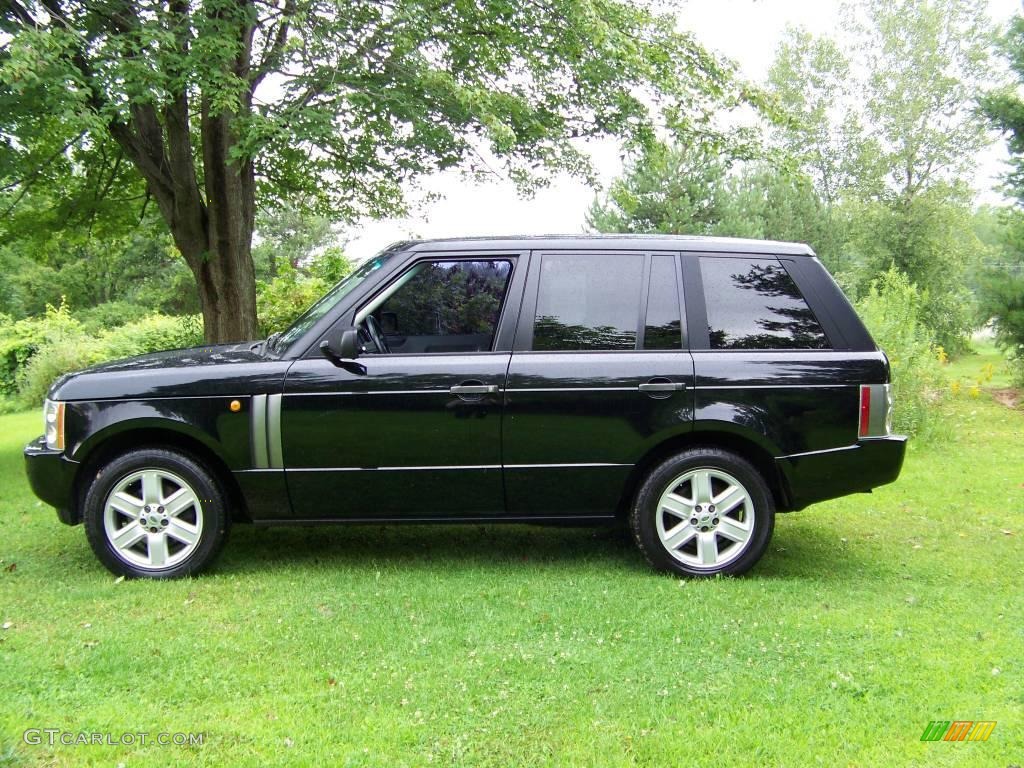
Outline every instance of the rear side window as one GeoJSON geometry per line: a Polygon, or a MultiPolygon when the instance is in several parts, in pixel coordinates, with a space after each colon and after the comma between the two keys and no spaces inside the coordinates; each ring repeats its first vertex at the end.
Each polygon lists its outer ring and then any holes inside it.
{"type": "Polygon", "coordinates": [[[643,254],[590,254],[545,254],[542,261],[535,319],[532,349],[542,351],[633,350],[636,346],[639,318],[638,313],[643,273],[643,254]]]}
{"type": "Polygon", "coordinates": [[[829,349],[830,345],[823,330],[789,274],[777,259],[764,258],[702,257],[700,261],[706,304],[711,349],[829,349]]]}

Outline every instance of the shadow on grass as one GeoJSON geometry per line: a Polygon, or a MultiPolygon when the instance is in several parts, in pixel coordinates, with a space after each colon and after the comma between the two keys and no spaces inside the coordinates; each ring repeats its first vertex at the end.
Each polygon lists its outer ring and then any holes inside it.
{"type": "MultiPolygon", "coordinates": [[[[440,570],[453,571],[484,568],[532,570],[538,568],[572,571],[583,567],[635,573],[652,572],[625,527],[556,527],[517,525],[347,525],[312,527],[275,527],[235,526],[216,571],[223,574],[242,574],[279,568],[338,567],[387,568],[410,571],[440,570]]],[[[749,576],[755,579],[826,579],[861,578],[873,572],[874,565],[854,549],[840,549],[824,534],[806,531],[777,533],[760,563],[749,576]]]]}

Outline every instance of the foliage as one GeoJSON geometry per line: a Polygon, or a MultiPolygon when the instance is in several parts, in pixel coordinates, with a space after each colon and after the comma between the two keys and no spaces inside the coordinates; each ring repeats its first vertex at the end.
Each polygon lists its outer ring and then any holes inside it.
{"type": "Polygon", "coordinates": [[[332,219],[390,215],[405,209],[403,185],[426,173],[456,167],[483,174],[498,164],[524,188],[562,171],[593,178],[591,164],[579,147],[579,140],[615,136],[632,149],[650,144],[661,126],[680,136],[725,137],[715,123],[720,109],[757,101],[756,92],[735,83],[731,69],[709,53],[655,4],[608,0],[538,0],[529,3],[348,0],[133,2],[92,3],[85,0],[11,0],[0,9],[0,33],[7,39],[0,65],[0,130],[6,144],[0,182],[11,193],[7,208],[22,201],[27,190],[66,191],[69,206],[106,199],[111,190],[128,191],[137,208],[151,197],[196,279],[210,341],[251,336],[256,326],[255,275],[251,252],[256,209],[280,208],[289,200],[332,219]]]}
{"type": "Polygon", "coordinates": [[[774,140],[811,180],[824,205],[830,208],[839,204],[843,197],[853,191],[876,188],[879,169],[876,145],[865,136],[863,121],[855,106],[857,86],[848,57],[837,42],[827,37],[815,37],[803,29],[790,27],[779,46],[768,74],[767,91],[780,105],[788,120],[780,121],[773,130],[774,140]]]}
{"type": "Polygon", "coordinates": [[[174,317],[152,314],[114,328],[94,330],[74,316],[66,302],[56,308],[49,306],[43,316],[14,321],[0,315],[0,396],[16,396],[24,404],[40,403],[56,377],[101,361],[121,358],[155,351],[196,345],[202,341],[201,327],[194,316],[174,317]]]}
{"type": "Polygon", "coordinates": [[[982,110],[989,119],[1007,138],[1011,169],[1007,176],[1007,191],[1020,202],[1024,204],[1024,100],[1019,89],[1024,82],[1024,16],[1016,15],[999,41],[1003,55],[1009,66],[1015,82],[984,94],[981,99],[982,110]]]}
{"type": "Polygon", "coordinates": [[[895,204],[877,201],[870,201],[849,206],[849,235],[846,248],[855,258],[857,293],[863,293],[874,278],[892,265],[907,276],[926,297],[921,308],[921,320],[933,332],[936,342],[954,356],[966,350],[969,332],[975,322],[973,299],[965,284],[966,266],[978,261],[986,250],[974,232],[968,194],[963,190],[937,185],[911,198],[895,204]]]}
{"type": "Polygon", "coordinates": [[[1009,275],[1002,272],[989,272],[983,277],[979,300],[982,315],[993,320],[997,341],[1014,365],[1017,382],[1024,387],[1024,274],[1009,275]]]}
{"type": "Polygon", "coordinates": [[[873,281],[866,296],[858,302],[857,309],[879,347],[885,351],[890,361],[895,406],[894,427],[896,431],[928,440],[936,433],[936,406],[944,391],[944,377],[940,362],[940,348],[936,347],[932,334],[921,318],[928,298],[906,276],[893,266],[873,281]]]}
{"type": "MultiPolygon", "coordinates": [[[[15,237],[0,223],[0,254],[0,271],[4,276],[0,293],[0,311],[18,317],[42,314],[47,304],[59,304],[62,296],[74,307],[83,309],[115,302],[143,307],[137,318],[149,312],[195,313],[199,306],[194,282],[187,267],[173,248],[169,238],[151,220],[126,235],[102,237],[70,229],[59,233],[38,232],[29,237],[15,237]]],[[[106,315],[116,322],[116,314],[110,309],[106,315]]]]}
{"type": "Polygon", "coordinates": [[[252,248],[257,280],[271,281],[288,268],[298,269],[311,260],[316,252],[324,249],[336,237],[331,224],[327,218],[311,213],[302,206],[289,203],[280,208],[262,212],[257,216],[256,228],[258,243],[252,248]]]}
{"type": "Polygon", "coordinates": [[[669,146],[659,145],[650,148],[629,163],[624,174],[613,182],[604,198],[595,199],[587,215],[587,225],[592,230],[608,233],[706,234],[711,232],[722,218],[722,185],[728,169],[727,161],[711,146],[699,143],[669,146]]]}
{"type": "Polygon", "coordinates": [[[986,4],[980,0],[869,0],[846,7],[849,25],[859,34],[857,52],[867,76],[860,88],[868,134],[877,143],[881,168],[886,170],[887,187],[906,201],[937,184],[955,184],[973,173],[978,151],[990,144],[985,125],[976,115],[976,98],[981,85],[988,82],[992,73],[990,50],[995,34],[987,15],[986,4]]]}
{"type": "Polygon", "coordinates": [[[731,170],[729,161],[706,145],[659,146],[631,162],[622,176],[613,182],[607,194],[594,200],[588,213],[587,224],[593,230],[607,232],[723,235],[819,243],[827,241],[835,226],[831,226],[826,211],[808,178],[798,174],[790,174],[761,163],[748,163],[731,170]]]}
{"type": "Polygon", "coordinates": [[[326,292],[329,286],[327,282],[317,277],[308,277],[289,267],[281,270],[283,274],[266,283],[260,282],[257,286],[257,303],[260,334],[264,336],[285,330],[301,313],[326,292]]]}

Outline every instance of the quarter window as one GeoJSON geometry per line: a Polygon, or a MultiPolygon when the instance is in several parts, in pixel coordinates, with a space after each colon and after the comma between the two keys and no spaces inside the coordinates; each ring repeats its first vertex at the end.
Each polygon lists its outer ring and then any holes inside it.
{"type": "Polygon", "coordinates": [[[640,295],[643,272],[643,254],[545,254],[542,261],[533,336],[533,349],[545,351],[632,350],[636,348],[640,295]]]}
{"type": "Polygon", "coordinates": [[[701,271],[706,303],[711,349],[826,349],[830,347],[824,331],[788,273],[777,259],[749,258],[701,257],[701,271]]]}

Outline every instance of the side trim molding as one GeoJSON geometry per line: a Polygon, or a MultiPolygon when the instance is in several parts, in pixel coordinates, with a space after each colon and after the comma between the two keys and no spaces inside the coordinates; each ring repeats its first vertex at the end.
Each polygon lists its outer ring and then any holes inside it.
{"type": "Polygon", "coordinates": [[[283,455],[281,435],[281,394],[262,395],[252,395],[251,406],[251,428],[252,462],[254,470],[283,469],[283,455]]]}

